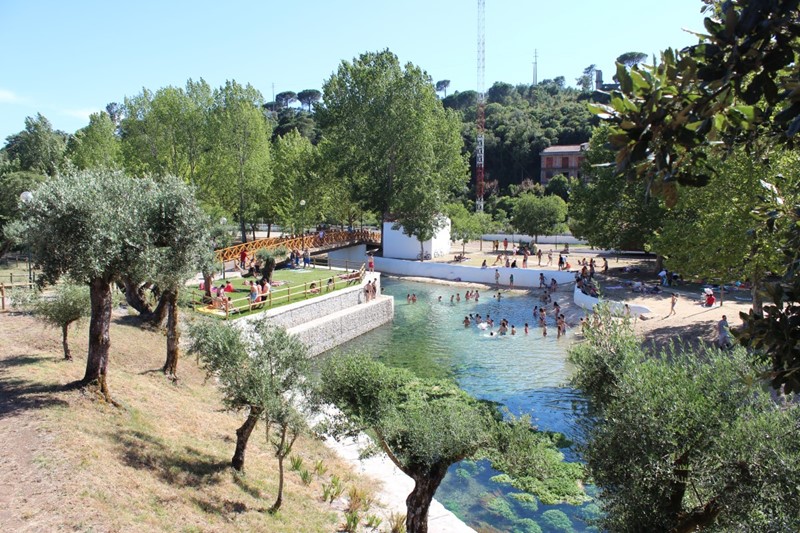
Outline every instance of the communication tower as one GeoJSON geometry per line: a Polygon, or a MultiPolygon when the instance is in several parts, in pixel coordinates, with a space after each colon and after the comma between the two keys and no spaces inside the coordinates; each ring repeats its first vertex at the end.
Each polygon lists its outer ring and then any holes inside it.
{"type": "Polygon", "coordinates": [[[484,144],[485,122],[485,93],[484,88],[485,66],[485,0],[478,0],[477,4],[478,8],[477,64],[477,128],[476,151],[476,212],[483,212],[484,208],[484,144]]]}

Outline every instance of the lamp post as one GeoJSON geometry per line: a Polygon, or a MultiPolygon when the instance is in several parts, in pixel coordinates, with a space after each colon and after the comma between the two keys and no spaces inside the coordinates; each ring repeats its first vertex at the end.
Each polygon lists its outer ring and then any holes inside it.
{"type": "MultiPolygon", "coordinates": [[[[27,246],[27,261],[28,267],[29,283],[33,282],[32,270],[31,259],[31,245],[28,239],[27,246]]],[[[34,197],[32,192],[28,191],[25,191],[20,194],[20,199],[23,204],[28,205],[32,201],[34,197]]]]}
{"type": "MultiPolygon", "coordinates": [[[[227,218],[223,216],[223,217],[220,218],[219,222],[221,226],[225,226],[228,222],[227,218]]],[[[223,280],[226,279],[225,276],[225,262],[223,258],[222,265],[222,272],[223,280]]]]}
{"type": "Polygon", "coordinates": [[[299,204],[301,208],[301,235],[304,235],[305,231],[305,227],[304,224],[306,200],[305,199],[301,199],[299,203],[299,204]]]}

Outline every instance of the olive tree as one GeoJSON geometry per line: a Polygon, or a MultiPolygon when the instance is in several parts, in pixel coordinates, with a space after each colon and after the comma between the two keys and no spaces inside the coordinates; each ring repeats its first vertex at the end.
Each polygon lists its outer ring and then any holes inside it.
{"type": "Polygon", "coordinates": [[[414,480],[415,487],[406,499],[407,511],[406,526],[410,533],[428,532],[428,511],[435,492],[451,465],[463,459],[489,458],[495,466],[511,476],[516,486],[532,492],[549,503],[582,501],[584,495],[578,481],[583,471],[581,465],[564,462],[551,437],[533,430],[529,419],[509,417],[507,421],[491,406],[472,397],[449,381],[418,379],[407,370],[390,368],[364,355],[351,355],[330,358],[321,370],[320,389],[322,397],[340,408],[342,414],[332,420],[331,429],[335,436],[369,428],[373,433],[379,446],[399,469],[414,480]]]}
{"type": "Polygon", "coordinates": [[[21,223],[16,234],[27,242],[42,272],[40,279],[43,284],[53,284],[66,274],[76,282],[90,286],[90,328],[86,370],[80,385],[95,384],[106,400],[111,401],[107,380],[107,373],[110,350],[110,325],[113,302],[111,285],[136,269],[142,272],[151,272],[163,267],[185,272],[185,266],[180,262],[194,260],[190,249],[196,235],[190,225],[196,221],[197,210],[191,207],[190,196],[185,190],[180,196],[187,202],[170,203],[164,200],[172,195],[167,181],[162,185],[149,178],[132,179],[120,171],[102,169],[72,172],[47,182],[34,191],[32,200],[21,205],[21,223]],[[157,224],[160,216],[163,224],[157,224]]]}
{"type": "Polygon", "coordinates": [[[58,284],[52,294],[45,297],[40,294],[33,303],[31,310],[34,315],[52,326],[60,328],[62,332],[62,342],[65,360],[73,360],[68,343],[68,330],[70,325],[84,318],[89,316],[90,306],[89,289],[85,286],[67,282],[58,284]]]}
{"type": "Polygon", "coordinates": [[[267,438],[274,450],[278,463],[279,482],[277,497],[269,511],[274,512],[281,507],[284,476],[284,462],[297,438],[307,430],[306,416],[314,411],[307,388],[308,357],[307,348],[283,329],[274,327],[263,319],[254,323],[251,330],[245,331],[237,327],[216,321],[201,321],[191,327],[191,351],[196,353],[209,375],[217,378],[225,405],[234,410],[247,410],[247,419],[236,432],[237,440],[231,464],[234,469],[243,471],[248,441],[259,420],[265,421],[267,438]]]}
{"type": "Polygon", "coordinates": [[[742,531],[795,531],[800,525],[796,502],[800,496],[800,447],[797,436],[800,426],[800,408],[794,401],[780,406],[760,385],[750,357],[743,348],[722,352],[712,348],[695,350],[677,348],[654,357],[647,354],[629,328],[615,323],[609,316],[587,331],[587,341],[570,349],[570,360],[577,368],[574,384],[587,393],[593,405],[593,417],[588,419],[584,454],[591,477],[600,489],[600,498],[605,512],[599,524],[609,531],[660,531],[689,532],[701,530],[742,531]]]}

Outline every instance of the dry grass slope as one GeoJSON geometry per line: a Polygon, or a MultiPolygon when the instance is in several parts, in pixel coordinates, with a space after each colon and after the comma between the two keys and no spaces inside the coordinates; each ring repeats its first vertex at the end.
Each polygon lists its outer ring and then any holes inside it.
{"type": "Polygon", "coordinates": [[[321,501],[322,483],[335,473],[349,486],[367,487],[371,481],[358,479],[343,463],[318,441],[307,439],[295,445],[295,454],[302,456],[309,471],[317,460],[323,459],[328,471],[305,486],[296,472],[287,472],[283,508],[275,516],[265,513],[275,498],[277,482],[276,463],[264,438],[263,425],[251,438],[244,475],[238,475],[228,466],[234,447],[235,430],[243,419],[240,414],[223,411],[217,391],[190,357],[179,362],[180,381],[175,385],[165,379],[160,371],[165,354],[165,339],[161,334],[140,329],[134,317],[116,317],[111,331],[112,351],[109,372],[111,393],[123,408],[109,406],[78,390],[65,390],[63,386],[82,377],[84,369],[81,353],[87,343],[86,324],[71,332],[75,362],[63,362],[59,332],[27,316],[4,314],[0,316],[0,431],[5,448],[0,460],[0,531],[249,531],[294,532],[335,531],[342,522],[341,513],[321,501]]]}

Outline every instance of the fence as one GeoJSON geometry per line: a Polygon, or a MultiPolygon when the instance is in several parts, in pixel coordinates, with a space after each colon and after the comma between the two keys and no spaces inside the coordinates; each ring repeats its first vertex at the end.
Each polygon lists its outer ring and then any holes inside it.
{"type": "Polygon", "coordinates": [[[305,248],[314,249],[343,245],[360,242],[380,243],[380,233],[367,230],[344,231],[338,230],[334,231],[322,232],[322,238],[319,233],[294,237],[281,237],[260,239],[222,249],[216,251],[217,261],[239,260],[242,250],[251,255],[255,252],[262,249],[273,249],[281,247],[292,249],[304,250],[305,248]]]}
{"type": "MultiPolygon", "coordinates": [[[[216,297],[210,305],[203,301],[193,300],[192,305],[196,311],[201,310],[222,311],[226,320],[233,314],[239,314],[256,309],[268,309],[282,305],[334,291],[343,286],[347,286],[362,282],[365,272],[365,266],[362,262],[360,269],[330,277],[331,283],[321,279],[292,286],[271,288],[266,295],[259,296],[257,301],[251,302],[249,293],[242,297],[218,301],[216,297]]],[[[227,296],[227,292],[223,297],[227,296]]]]}
{"type": "Polygon", "coordinates": [[[5,283],[0,283],[0,311],[6,311],[6,306],[7,290],[16,287],[20,287],[33,288],[36,284],[33,282],[26,281],[24,282],[20,282],[7,284],[5,283]]]}

